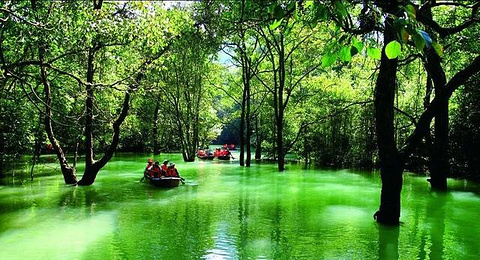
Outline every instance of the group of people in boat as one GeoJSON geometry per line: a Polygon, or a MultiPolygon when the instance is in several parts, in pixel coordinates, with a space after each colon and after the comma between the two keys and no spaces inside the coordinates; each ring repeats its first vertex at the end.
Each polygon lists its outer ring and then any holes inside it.
{"type": "Polygon", "coordinates": [[[224,149],[226,148],[220,149],[221,148],[216,148],[215,153],[214,151],[214,156],[219,157],[223,157],[232,156],[232,155],[228,148],[224,149]]]}
{"type": "Polygon", "coordinates": [[[229,149],[228,148],[224,148],[220,149],[221,148],[216,148],[214,152],[213,152],[207,148],[205,149],[203,149],[199,148],[197,152],[197,156],[202,159],[212,159],[215,157],[219,158],[220,159],[224,159],[232,157],[233,158],[231,153],[229,149]]]}
{"type": "Polygon", "coordinates": [[[211,150],[207,149],[209,148],[204,149],[198,148],[197,152],[197,156],[200,157],[214,157],[214,155],[211,150]]]}
{"type": "Polygon", "coordinates": [[[154,162],[151,158],[147,160],[147,165],[145,170],[151,178],[156,177],[156,178],[165,177],[180,177],[178,171],[175,167],[175,163],[170,163],[166,158],[160,166],[159,161],[154,162]]]}

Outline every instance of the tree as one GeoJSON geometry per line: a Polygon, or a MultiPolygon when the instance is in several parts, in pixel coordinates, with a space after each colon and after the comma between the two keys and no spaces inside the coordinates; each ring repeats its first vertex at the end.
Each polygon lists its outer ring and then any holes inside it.
{"type": "MultiPolygon", "coordinates": [[[[43,87],[45,128],[48,137],[58,157],[63,175],[66,183],[71,184],[89,185],[93,183],[98,172],[110,159],[115,151],[119,141],[120,126],[125,119],[129,108],[130,93],[138,88],[148,66],[165,52],[168,47],[158,40],[159,33],[142,38],[133,39],[133,34],[138,33],[136,25],[160,22],[147,20],[151,8],[143,8],[143,4],[136,6],[139,12],[134,15],[126,10],[127,3],[122,5],[117,3],[103,5],[103,9],[92,12],[86,3],[37,3],[33,1],[26,19],[34,16],[35,22],[27,21],[34,33],[31,40],[37,47],[36,60],[17,61],[12,63],[4,62],[3,68],[13,77],[23,82],[27,82],[36,76],[29,74],[19,76],[17,70],[30,66],[37,66],[40,70],[38,77],[43,87]],[[86,162],[85,172],[81,180],[77,182],[75,164],[70,167],[64,151],[55,135],[53,127],[54,119],[54,103],[52,95],[52,85],[59,88],[54,90],[59,92],[66,91],[66,87],[57,87],[62,85],[73,86],[72,81],[85,88],[85,110],[84,125],[86,162]],[[95,98],[111,96],[112,100],[118,100],[113,93],[118,90],[125,94],[115,121],[111,118],[107,119],[107,124],[113,121],[113,130],[110,144],[106,145],[105,151],[101,159],[95,160],[94,148],[95,144],[93,136],[96,129],[94,121],[95,98]],[[149,41],[152,36],[157,38],[156,43],[142,49],[135,48],[139,41],[149,41]],[[118,60],[118,54],[123,55],[126,62],[124,67],[118,67],[112,60],[118,60]],[[82,72],[86,74],[86,80],[77,75],[82,72]],[[100,83],[103,79],[110,80],[114,83],[100,83]],[[52,8],[57,8],[57,12],[51,13],[52,8]],[[45,33],[46,37],[35,37],[45,33]],[[71,48],[65,52],[64,47],[71,48]],[[97,88],[104,91],[96,92],[97,88]]],[[[8,12],[12,17],[21,17],[13,12],[8,12]]],[[[173,33],[169,32],[165,38],[171,37],[173,33]]]]}
{"type": "Polygon", "coordinates": [[[201,32],[199,28],[191,28],[175,41],[173,46],[169,52],[168,57],[162,62],[162,68],[159,72],[159,77],[162,82],[159,86],[159,90],[165,98],[167,113],[175,123],[174,130],[180,141],[184,161],[189,162],[194,161],[199,143],[202,126],[208,122],[205,118],[206,114],[210,113],[211,105],[205,99],[209,94],[208,77],[212,78],[214,72],[212,67],[209,63],[209,57],[215,48],[201,32]],[[193,42],[197,44],[189,44],[193,42]]]}
{"type": "Polygon", "coordinates": [[[270,63],[269,71],[272,76],[270,83],[260,76],[260,72],[254,75],[269,92],[273,96],[272,105],[274,112],[276,139],[276,152],[278,159],[278,170],[281,171],[285,170],[285,156],[293,144],[284,142],[285,113],[292,94],[304,78],[321,65],[321,63],[313,64],[309,67],[294,66],[293,60],[296,53],[300,48],[311,36],[311,32],[304,31],[307,26],[298,22],[294,17],[295,4],[289,1],[288,5],[279,5],[274,3],[269,6],[270,15],[275,18],[274,23],[261,24],[255,28],[264,43],[267,59],[270,63]]]}
{"type": "MultiPolygon", "coordinates": [[[[457,33],[477,23],[476,15],[478,8],[478,3],[465,4],[460,7],[472,9],[471,17],[466,21],[458,26],[444,28],[434,21],[422,16],[423,8],[429,8],[435,6],[449,5],[449,3],[440,3],[430,2],[422,7],[416,6],[409,2],[379,1],[364,1],[360,6],[361,11],[356,23],[347,10],[347,5],[340,1],[334,1],[322,4],[317,4],[312,7],[322,11],[315,13],[324,20],[330,18],[346,33],[352,35],[360,34],[367,35],[373,31],[378,30],[383,34],[383,46],[381,54],[372,48],[367,50],[368,55],[374,58],[382,57],[375,86],[375,108],[376,130],[379,151],[382,185],[380,210],[374,215],[378,222],[395,225],[399,224],[400,210],[400,195],[402,187],[402,173],[406,161],[416,147],[420,145],[422,140],[430,128],[430,122],[435,115],[442,117],[442,111],[454,91],[472,76],[479,72],[480,56],[475,57],[471,63],[455,73],[442,89],[441,82],[437,84],[439,88],[434,99],[416,122],[414,129],[399,150],[395,140],[394,114],[395,108],[394,104],[396,91],[398,85],[397,74],[399,64],[398,60],[402,47],[401,43],[410,44],[422,51],[424,46],[436,51],[440,56],[443,48],[437,43],[432,41],[428,34],[420,30],[418,26],[427,25],[433,27],[438,32],[448,32],[457,33]],[[385,20],[379,25],[378,14],[385,15],[385,20]]],[[[350,7],[355,8],[355,2],[350,7]]],[[[438,130],[439,135],[444,130],[438,130]]]]}

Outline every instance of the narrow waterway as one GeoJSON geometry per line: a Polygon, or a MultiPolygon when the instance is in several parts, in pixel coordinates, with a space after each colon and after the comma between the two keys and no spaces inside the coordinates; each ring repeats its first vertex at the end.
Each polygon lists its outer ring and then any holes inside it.
{"type": "Polygon", "coordinates": [[[406,175],[402,197],[402,225],[398,228],[381,227],[371,217],[379,206],[380,180],[378,175],[344,170],[303,169],[301,165],[288,165],[286,173],[278,173],[274,164],[253,164],[251,168],[240,168],[237,162],[205,161],[182,163],[179,155],[163,155],[158,159],[162,160],[166,157],[176,162],[180,173],[187,180],[185,185],[171,189],[156,188],[140,181],[147,156],[125,154],[116,157],[101,171],[94,185],[87,187],[74,187],[66,186],[55,162],[37,165],[33,182],[28,180],[29,172],[17,171],[14,178],[5,178],[0,189],[0,259],[380,259],[476,259],[480,254],[480,199],[477,186],[463,181],[448,181],[452,190],[447,193],[430,192],[425,178],[406,175]]]}

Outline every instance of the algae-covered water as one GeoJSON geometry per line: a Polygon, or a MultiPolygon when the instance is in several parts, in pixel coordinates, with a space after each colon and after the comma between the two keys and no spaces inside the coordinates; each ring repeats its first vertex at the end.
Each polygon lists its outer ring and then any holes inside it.
{"type": "Polygon", "coordinates": [[[461,181],[448,181],[452,190],[447,193],[433,193],[424,177],[405,176],[402,198],[402,225],[396,228],[379,226],[371,217],[379,206],[380,180],[377,174],[338,170],[303,169],[301,165],[288,165],[286,173],[277,173],[275,164],[253,164],[251,168],[242,168],[235,162],[202,161],[191,163],[182,163],[179,155],[161,155],[176,162],[180,173],[187,180],[185,185],[172,189],[155,188],[146,183],[139,183],[147,156],[124,154],[116,157],[101,171],[94,185],[87,187],[67,187],[54,161],[36,166],[34,181],[27,179],[29,172],[16,171],[14,178],[4,178],[0,191],[0,259],[398,259],[477,259],[480,254],[480,199],[476,185],[461,181]]]}

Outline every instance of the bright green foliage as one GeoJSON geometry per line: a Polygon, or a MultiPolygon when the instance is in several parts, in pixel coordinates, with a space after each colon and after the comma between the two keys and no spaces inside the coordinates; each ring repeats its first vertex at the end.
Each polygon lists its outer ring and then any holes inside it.
{"type": "Polygon", "coordinates": [[[438,43],[437,42],[433,42],[432,45],[432,46],[438,55],[438,56],[443,57],[444,53],[443,47],[438,43]]]}
{"type": "Polygon", "coordinates": [[[351,51],[351,47],[349,46],[346,46],[342,47],[339,53],[340,60],[346,62],[350,61],[352,57],[351,51]]]}
{"type": "Polygon", "coordinates": [[[368,46],[367,51],[368,56],[374,59],[379,60],[381,59],[381,53],[380,49],[376,48],[369,47],[368,46]]]}
{"type": "Polygon", "coordinates": [[[390,59],[394,59],[398,57],[401,53],[401,44],[397,41],[394,40],[386,45],[385,50],[386,56],[390,59]]]}
{"type": "MultiPolygon", "coordinates": [[[[132,94],[131,109],[121,128],[119,150],[140,152],[152,151],[155,142],[161,151],[183,150],[191,157],[198,145],[209,144],[227,124],[230,136],[237,136],[245,80],[241,65],[251,61],[250,87],[252,133],[250,142],[263,150],[266,157],[277,159],[277,130],[274,102],[282,102],[285,149],[306,160],[315,160],[326,165],[360,165],[371,168],[377,160],[373,116],[373,88],[382,48],[389,59],[403,58],[397,74],[398,85],[395,102],[395,139],[399,145],[409,136],[424,108],[424,100],[432,100],[425,89],[426,77],[425,70],[418,57],[433,49],[442,60],[448,80],[478,54],[478,25],[444,37],[422,22],[418,6],[402,1],[398,14],[392,16],[396,40],[384,43],[382,34],[385,11],[370,0],[365,5],[350,1],[225,1],[203,2],[166,10],[160,2],[105,2],[100,10],[93,10],[91,2],[82,1],[37,1],[37,11],[33,11],[30,1],[12,1],[0,6],[18,14],[17,19],[6,11],[1,12],[2,53],[0,109],[2,138],[6,152],[32,151],[36,140],[45,147],[45,134],[42,130],[43,88],[39,81],[39,64],[15,66],[19,63],[38,60],[39,45],[46,45],[45,59],[49,62],[48,77],[52,86],[54,131],[68,154],[74,152],[77,144],[81,154],[84,146],[85,90],[88,50],[98,46],[94,59],[94,147],[100,151],[110,143],[112,123],[117,116],[126,90],[132,94]],[[135,77],[147,61],[141,82],[138,86],[135,77]],[[280,81],[283,87],[280,98],[280,81]],[[280,73],[280,64],[285,70],[280,73]]],[[[434,6],[432,17],[442,29],[457,26],[461,17],[470,17],[470,10],[457,6],[434,6]]],[[[456,109],[472,102],[454,102],[450,105],[456,109]]],[[[422,162],[424,154],[414,157],[422,162]]]]}
{"type": "Polygon", "coordinates": [[[335,53],[329,53],[324,55],[321,61],[322,61],[322,67],[324,67],[325,68],[330,66],[335,62],[337,58],[337,54],[335,53]]]}

